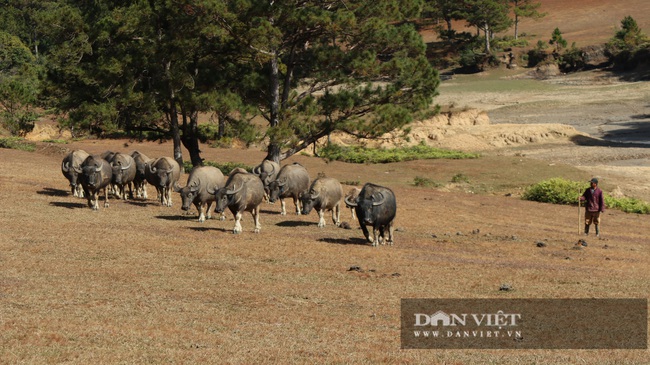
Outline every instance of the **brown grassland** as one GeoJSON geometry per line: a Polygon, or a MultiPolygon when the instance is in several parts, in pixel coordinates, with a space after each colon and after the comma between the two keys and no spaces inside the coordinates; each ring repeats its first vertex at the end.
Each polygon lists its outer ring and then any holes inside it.
{"type": "MultiPolygon", "coordinates": [[[[353,229],[338,228],[331,224],[319,230],[316,216],[279,215],[279,205],[263,205],[261,234],[253,234],[250,214],[244,217],[242,235],[232,235],[233,220],[196,222],[196,215],[182,215],[177,194],[172,208],[161,207],[156,201],[115,201],[95,212],[86,207],[85,200],[71,197],[60,171],[61,147],[43,144],[38,152],[1,150],[0,265],[0,363],[411,363],[647,363],[648,351],[452,350],[400,350],[399,329],[400,298],[645,298],[650,289],[647,236],[650,226],[648,217],[608,210],[603,222],[604,241],[587,238],[588,248],[573,250],[578,239],[576,207],[526,202],[502,193],[554,176],[586,180],[590,175],[567,165],[554,165],[523,157],[486,156],[478,160],[424,161],[378,165],[353,165],[303,156],[293,157],[314,175],[320,171],[344,181],[370,181],[393,187],[399,201],[395,246],[368,247],[347,209],[342,216],[353,229]],[[415,176],[426,176],[448,182],[456,173],[464,173],[471,182],[481,179],[494,188],[490,194],[474,194],[457,189],[449,191],[411,186],[415,176]],[[498,291],[503,283],[511,284],[514,291],[498,291]],[[547,247],[537,248],[537,241],[547,242],[547,247]],[[359,266],[363,271],[348,271],[351,266],[359,266]]],[[[84,141],[65,146],[95,152],[138,149],[151,156],[165,155],[170,148],[169,144],[133,143],[125,148],[124,141],[84,141]]],[[[236,149],[206,149],[208,160],[239,161],[252,165],[263,158],[262,152],[236,149]]]]}
{"type": "MultiPolygon", "coordinates": [[[[160,363],[251,364],[371,364],[648,364],[650,357],[648,350],[400,350],[400,298],[648,298],[650,291],[649,216],[606,210],[602,225],[603,238],[587,237],[588,246],[578,250],[578,208],[519,200],[522,187],[553,177],[587,181],[595,171],[535,154],[541,148],[573,155],[618,149],[599,144],[581,147],[570,141],[547,146],[486,151],[478,160],[431,160],[372,165],[354,165],[297,154],[282,163],[302,163],[314,179],[319,172],[346,182],[372,182],[393,188],[398,201],[394,246],[370,247],[347,209],[340,216],[352,229],[337,228],[328,218],[326,228],[317,228],[317,215],[294,216],[292,202],[287,202],[288,216],[280,216],[279,204],[262,206],[261,233],[255,235],[250,214],[243,216],[243,233],[234,236],[232,215],[228,213],[226,222],[212,219],[202,223],[181,211],[179,195],[173,194],[173,208],[162,207],[155,199],[155,191],[149,186],[149,200],[110,201],[110,207],[92,211],[83,199],[72,197],[59,167],[65,151],[80,148],[92,153],[139,150],[152,157],[171,155],[171,144],[122,140],[81,140],[65,144],[39,143],[35,153],[0,148],[0,364],[155,364],[160,363]],[[416,187],[412,183],[417,176],[443,183],[443,188],[416,187]],[[466,175],[468,182],[451,185],[453,175],[466,175]],[[502,284],[510,285],[513,290],[499,291],[502,284]],[[541,240],[547,247],[536,247],[541,240]]],[[[220,149],[203,147],[205,160],[256,165],[266,155],[258,149],[220,149]]],[[[610,172],[602,187],[606,192],[625,182],[625,176],[610,172]]],[[[555,6],[549,19],[569,25],[571,12],[563,19],[559,14],[560,1],[547,1],[555,6]]],[[[649,148],[637,147],[634,159],[647,166],[649,148]]],[[[575,1],[589,7],[605,2],[615,9],[619,2],[575,1]]],[[[612,11],[614,26],[622,17],[612,11]]],[[[632,1],[639,6],[647,7],[647,1],[632,1]]],[[[586,100],[584,110],[592,108],[586,100]]]]}

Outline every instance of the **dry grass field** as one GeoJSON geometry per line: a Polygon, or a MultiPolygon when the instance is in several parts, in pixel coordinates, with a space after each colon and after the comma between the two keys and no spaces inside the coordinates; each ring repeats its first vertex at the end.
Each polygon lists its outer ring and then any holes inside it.
{"type": "MultiPolygon", "coordinates": [[[[647,297],[650,287],[650,250],[647,239],[650,223],[648,217],[608,210],[603,221],[603,240],[587,237],[588,246],[580,250],[573,249],[577,239],[577,208],[529,202],[504,195],[517,187],[555,176],[586,180],[590,175],[567,165],[553,165],[529,158],[487,156],[478,160],[426,161],[379,165],[351,165],[298,155],[289,160],[305,164],[313,179],[319,171],[343,181],[374,182],[392,187],[399,201],[394,247],[367,245],[347,209],[342,217],[353,229],[338,228],[331,224],[319,230],[316,216],[279,215],[279,204],[262,206],[262,233],[254,234],[250,214],[243,219],[243,234],[232,235],[233,218],[198,223],[195,215],[183,215],[176,193],[173,207],[167,208],[152,200],[114,201],[95,212],[86,207],[85,200],[71,197],[60,169],[63,149],[82,148],[90,152],[141,150],[150,156],[168,155],[170,144],[86,140],[65,145],[40,144],[38,152],[0,150],[0,227],[0,364],[91,363],[124,364],[177,363],[252,364],[265,363],[436,363],[459,364],[508,363],[590,363],[609,364],[648,363],[648,352],[639,350],[600,351],[592,350],[400,350],[400,298],[608,298],[647,297]],[[460,172],[471,181],[466,185],[434,190],[411,185],[416,175],[446,182],[460,172]],[[512,292],[498,290],[505,282],[513,287],[512,292]],[[471,194],[472,189],[484,190],[482,194],[471,194]],[[548,244],[537,248],[538,240],[548,244]]],[[[252,165],[264,158],[261,151],[207,148],[204,157],[217,162],[239,161],[252,165]]]]}

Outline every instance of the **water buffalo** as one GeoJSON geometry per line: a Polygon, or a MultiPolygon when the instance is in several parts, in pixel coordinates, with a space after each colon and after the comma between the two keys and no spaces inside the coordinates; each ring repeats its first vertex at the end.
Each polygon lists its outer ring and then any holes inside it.
{"type": "Polygon", "coordinates": [[[114,191],[118,198],[127,199],[125,188],[128,185],[131,198],[133,198],[132,184],[136,174],[136,164],[132,156],[122,153],[116,153],[110,162],[112,170],[112,180],[111,182],[114,186],[114,191]]]}
{"type": "Polygon", "coordinates": [[[104,206],[105,208],[109,206],[108,193],[108,188],[111,182],[112,176],[112,170],[109,162],[103,159],[99,156],[91,156],[86,157],[81,167],[82,171],[80,178],[88,203],[88,206],[97,211],[99,207],[98,203],[100,190],[104,190],[105,201],[104,206]]]}
{"type": "Polygon", "coordinates": [[[278,174],[281,168],[279,164],[274,161],[264,159],[258,166],[253,168],[252,173],[260,178],[263,183],[265,190],[265,197],[268,201],[269,197],[268,189],[271,182],[275,181],[278,174]]]}
{"type": "Polygon", "coordinates": [[[318,177],[311,185],[308,192],[302,195],[302,214],[309,214],[312,208],[316,210],[319,216],[319,220],[318,227],[326,227],[324,215],[326,211],[332,211],[332,220],[336,226],[340,226],[340,220],[341,200],[343,196],[343,191],[341,185],[337,179],[326,177],[318,177]]]}
{"type": "MultiPolygon", "coordinates": [[[[361,190],[361,189],[357,187],[352,187],[345,196],[345,201],[349,200],[351,201],[355,201],[359,194],[361,190]]],[[[352,219],[356,219],[355,208],[356,207],[349,206],[346,202],[346,207],[350,209],[351,213],[352,219]]]]}
{"type": "Polygon", "coordinates": [[[198,222],[205,222],[207,212],[207,219],[211,218],[211,205],[217,200],[213,192],[224,186],[225,179],[223,174],[218,168],[210,166],[196,166],[190,173],[185,187],[174,190],[180,193],[182,201],[182,210],[186,211],[190,209],[191,204],[194,204],[199,213],[198,222]]]}
{"type": "Polygon", "coordinates": [[[292,197],[296,208],[296,214],[301,214],[300,201],[300,196],[308,190],[310,178],[307,170],[301,165],[297,163],[283,166],[277,176],[277,178],[268,185],[269,201],[273,203],[278,199],[280,199],[281,205],[281,215],[286,215],[286,207],[284,198],[292,197]]]}
{"type": "Polygon", "coordinates": [[[151,159],[149,157],[138,151],[133,151],[130,156],[134,159],[136,166],[136,174],[133,180],[134,187],[136,194],[137,198],[147,199],[146,182],[147,184],[145,169],[147,161],[148,163],[151,159]]]}
{"type": "Polygon", "coordinates": [[[156,187],[160,201],[163,206],[172,207],[172,193],[173,188],[179,179],[181,170],[179,165],[173,158],[167,157],[161,157],[147,162],[145,170],[147,182],[156,187]]]}
{"type": "Polygon", "coordinates": [[[396,199],[394,193],[388,188],[370,183],[366,183],[361,190],[356,200],[344,199],[347,205],[355,208],[356,213],[359,223],[366,238],[370,242],[375,246],[384,241],[385,235],[385,231],[388,230],[388,235],[387,244],[393,245],[393,223],[396,213],[396,199]],[[373,228],[373,237],[370,236],[366,225],[371,225],[373,228]]]}
{"type": "Polygon", "coordinates": [[[216,206],[215,212],[220,213],[224,212],[225,208],[228,207],[235,217],[235,225],[232,233],[238,234],[242,232],[241,220],[243,212],[248,211],[252,214],[255,224],[255,233],[259,233],[261,226],[259,220],[260,209],[259,207],[264,197],[264,189],[262,181],[256,175],[249,173],[236,172],[231,173],[224,186],[215,192],[217,205],[216,206]]]}
{"type": "Polygon", "coordinates": [[[82,197],[84,196],[82,187],[78,180],[79,175],[82,173],[81,166],[89,154],[83,150],[74,150],[65,156],[62,162],[61,169],[63,174],[68,180],[71,188],[71,192],[74,197],[82,197]]]}

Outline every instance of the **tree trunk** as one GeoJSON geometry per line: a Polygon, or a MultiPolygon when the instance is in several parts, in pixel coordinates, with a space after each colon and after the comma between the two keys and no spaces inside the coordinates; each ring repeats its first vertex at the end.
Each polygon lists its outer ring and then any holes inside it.
{"type": "Polygon", "coordinates": [[[518,29],[519,19],[518,15],[515,15],[514,26],[514,39],[517,40],[518,38],[518,29]]]}
{"type": "Polygon", "coordinates": [[[484,25],[486,27],[484,28],[485,34],[485,53],[488,54],[490,53],[490,34],[489,25],[486,21],[484,25]]]}
{"type": "Polygon", "coordinates": [[[170,120],[173,143],[173,158],[178,162],[182,169],[183,163],[180,130],[178,122],[178,118],[177,109],[173,96],[170,100],[170,114],[169,116],[170,120]]]}
{"type": "MultiPolygon", "coordinates": [[[[278,62],[277,53],[276,51],[271,61],[270,94],[271,94],[270,117],[270,127],[273,128],[279,125],[280,104],[279,75],[279,67],[278,62]]],[[[270,140],[269,143],[266,159],[280,163],[280,148],[278,141],[270,140]]]]}
{"type": "Polygon", "coordinates": [[[194,167],[203,165],[203,160],[200,155],[200,151],[198,137],[198,111],[190,110],[189,123],[188,122],[187,112],[183,109],[182,113],[183,117],[183,133],[181,141],[189,153],[191,162],[194,167]]]}
{"type": "Polygon", "coordinates": [[[219,139],[223,138],[225,134],[226,124],[227,119],[226,118],[224,114],[217,112],[218,128],[217,136],[219,139]]]}

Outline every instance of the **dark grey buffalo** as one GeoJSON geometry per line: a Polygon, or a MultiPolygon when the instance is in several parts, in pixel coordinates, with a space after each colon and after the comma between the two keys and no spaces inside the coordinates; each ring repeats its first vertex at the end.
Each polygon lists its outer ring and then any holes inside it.
{"type": "Polygon", "coordinates": [[[253,168],[252,173],[260,178],[263,183],[265,190],[265,198],[269,200],[269,194],[268,189],[271,182],[275,181],[279,173],[281,168],[279,164],[274,161],[264,159],[258,166],[253,168]]]}
{"type": "Polygon", "coordinates": [[[128,185],[131,198],[133,198],[132,184],[136,174],[136,164],[132,156],[122,153],[116,153],[110,162],[112,170],[112,180],[111,182],[114,186],[115,190],[115,194],[118,198],[127,199],[125,188],[128,185]]]}
{"type": "Polygon", "coordinates": [[[185,211],[190,209],[191,204],[194,204],[199,213],[198,221],[203,223],[206,219],[206,212],[208,220],[211,216],[211,205],[217,201],[214,192],[224,186],[225,179],[223,174],[218,168],[210,166],[197,166],[190,172],[186,186],[175,190],[180,193],[182,201],[181,209],[185,211]]]}
{"type": "Polygon", "coordinates": [[[133,182],[135,193],[138,198],[147,199],[146,183],[147,183],[145,170],[147,162],[151,160],[149,157],[138,151],[133,151],[130,156],[134,159],[136,166],[136,174],[134,178],[133,182]]]}
{"type": "Polygon", "coordinates": [[[115,156],[116,152],[110,151],[106,151],[102,153],[101,152],[100,157],[103,159],[110,162],[113,158],[115,156]]]}
{"type": "MultiPolygon", "coordinates": [[[[345,201],[349,200],[352,201],[356,201],[357,198],[361,190],[361,189],[357,187],[353,187],[346,193],[345,197],[345,201]]],[[[356,219],[355,208],[346,204],[346,207],[350,209],[351,213],[352,219],[356,219]]]]}
{"type": "Polygon", "coordinates": [[[366,183],[361,190],[356,200],[345,199],[346,204],[355,208],[356,213],[359,223],[366,238],[370,242],[376,247],[379,243],[384,244],[385,232],[388,229],[388,238],[386,243],[393,245],[393,223],[396,213],[396,199],[394,193],[388,188],[370,183],[366,183]],[[373,227],[373,235],[371,237],[366,226],[369,225],[373,227]]]}
{"type": "Polygon", "coordinates": [[[112,176],[112,170],[109,162],[96,155],[94,156],[91,155],[86,158],[81,166],[82,172],[80,179],[88,202],[88,206],[97,211],[99,207],[98,203],[100,190],[104,191],[105,202],[104,205],[105,208],[109,206],[108,193],[108,188],[111,182],[112,176]]]}
{"type": "Polygon", "coordinates": [[[172,207],[172,195],[171,193],[180,176],[180,166],[173,158],[167,157],[162,157],[149,161],[146,165],[145,172],[148,183],[155,187],[157,190],[160,201],[163,206],[172,207]]]}
{"type": "Polygon", "coordinates": [[[231,173],[224,186],[215,192],[217,205],[214,212],[223,213],[227,206],[235,217],[235,225],[232,233],[238,234],[242,232],[241,219],[244,211],[251,212],[255,223],[255,233],[259,233],[261,226],[259,221],[260,209],[259,207],[263,200],[264,196],[264,189],[262,181],[258,177],[250,173],[237,172],[231,173]]]}
{"type": "Polygon", "coordinates": [[[326,211],[332,211],[332,218],[333,222],[336,226],[340,225],[341,200],[343,196],[343,190],[339,181],[335,178],[323,177],[318,177],[311,185],[308,192],[302,195],[302,214],[309,214],[312,209],[316,210],[319,216],[319,220],[318,227],[325,227],[325,220],[324,216],[326,211]]]}
{"type": "Polygon", "coordinates": [[[71,152],[65,156],[62,162],[61,169],[63,174],[67,179],[71,188],[71,193],[76,197],[84,197],[83,190],[78,178],[82,171],[81,166],[89,154],[83,150],[76,150],[71,152]]]}
{"type": "Polygon", "coordinates": [[[292,197],[296,208],[296,214],[301,214],[300,200],[300,196],[308,190],[310,179],[307,170],[301,165],[297,163],[293,163],[282,167],[275,180],[271,182],[268,186],[269,201],[273,203],[278,199],[280,199],[281,205],[281,215],[286,215],[286,207],[284,198],[292,197]]]}

